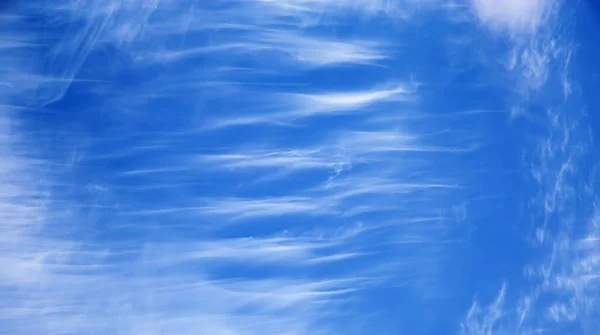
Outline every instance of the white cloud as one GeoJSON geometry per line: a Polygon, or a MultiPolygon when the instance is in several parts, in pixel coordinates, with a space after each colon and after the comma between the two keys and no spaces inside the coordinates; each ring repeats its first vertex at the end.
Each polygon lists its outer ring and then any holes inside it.
{"type": "Polygon", "coordinates": [[[364,253],[354,252],[341,252],[336,249],[344,247],[344,238],[339,236],[326,237],[306,235],[308,236],[251,237],[200,241],[192,241],[183,243],[161,244],[148,244],[143,251],[143,261],[162,266],[171,266],[180,265],[189,266],[193,263],[200,264],[226,264],[230,266],[249,265],[258,266],[275,265],[281,267],[302,267],[319,264],[343,261],[365,255],[364,253]]]}
{"type": "Polygon", "coordinates": [[[329,150],[314,148],[316,149],[308,148],[310,149],[276,150],[252,150],[237,153],[213,155],[205,155],[201,157],[201,161],[212,166],[217,165],[221,168],[232,169],[252,169],[271,168],[282,169],[290,171],[297,171],[313,169],[334,169],[348,164],[347,160],[343,156],[339,157],[329,150]]]}
{"type": "MultiPolygon", "coordinates": [[[[64,96],[89,54],[98,44],[101,36],[110,18],[110,13],[88,17],[77,4],[60,6],[45,6],[37,2],[15,7],[19,15],[13,17],[14,21],[10,26],[12,47],[3,49],[2,61],[11,63],[13,67],[6,67],[5,77],[10,78],[11,93],[13,99],[19,99],[21,103],[39,107],[58,101],[64,96]],[[39,26],[33,27],[26,21],[26,17],[33,12],[43,13],[52,17],[56,24],[74,24],[69,20],[83,18],[80,22],[81,26],[76,29],[72,29],[70,34],[48,34],[43,38],[50,38],[51,42],[42,40],[38,34],[39,26]],[[52,46],[49,50],[42,50],[43,41],[52,46]],[[37,57],[38,53],[44,53],[45,57],[37,57]]],[[[87,10],[91,11],[104,5],[97,6],[99,2],[89,3],[87,10]]],[[[6,35],[2,35],[2,40],[6,39],[6,35]]]]}
{"type": "MultiPolygon", "coordinates": [[[[145,9],[152,4],[147,1],[78,1],[52,10],[30,3],[32,9],[49,15],[71,29],[52,45],[43,63],[38,57],[41,53],[23,49],[37,46],[25,38],[9,41],[5,32],[0,35],[1,55],[0,70],[4,75],[0,90],[0,267],[0,328],[19,334],[62,334],[85,333],[140,334],[182,334],[197,333],[198,329],[216,335],[247,334],[294,334],[317,333],[318,315],[347,294],[361,288],[358,280],[340,280],[338,276],[316,279],[279,276],[251,279],[222,279],[204,268],[215,259],[233,266],[236,260],[272,262],[276,259],[295,260],[307,266],[353,258],[352,253],[328,249],[331,245],[315,239],[273,238],[211,240],[202,244],[197,238],[188,243],[175,239],[153,243],[116,234],[127,241],[97,240],[88,237],[96,233],[95,199],[89,201],[78,192],[99,190],[112,196],[128,186],[106,185],[91,187],[59,179],[63,170],[78,162],[66,164],[59,159],[49,160],[39,142],[38,131],[23,121],[23,110],[12,110],[11,104],[46,105],[62,99],[88,55],[103,41],[105,29],[113,24],[123,6],[139,10],[143,26],[145,9]],[[169,253],[171,264],[179,264],[193,257],[199,267],[175,272],[157,262],[146,262],[169,247],[169,242],[178,242],[175,249],[186,253],[169,253]]],[[[280,215],[322,209],[310,199],[287,197],[279,199],[224,199],[211,202],[201,209],[224,216],[237,214],[259,216],[280,215]]],[[[147,178],[186,172],[175,165],[154,167],[125,171],[125,175],[147,178]]],[[[126,157],[139,148],[128,147],[122,151],[94,159],[101,161],[126,157]]],[[[168,225],[158,224],[152,227],[163,237],[170,237],[168,225]]],[[[56,152],[73,149],[57,140],[56,152]]],[[[86,113],[98,112],[95,106],[86,106],[86,113]]],[[[11,36],[31,36],[25,28],[24,33],[11,36]]],[[[68,179],[74,174],[74,169],[67,171],[68,179]]],[[[129,16],[125,20],[135,22],[137,18],[129,16]]],[[[109,230],[116,223],[108,220],[109,230]]],[[[125,93],[123,99],[135,98],[125,93]]],[[[170,210],[186,210],[180,206],[170,210]]],[[[128,222],[140,223],[129,217],[128,222]]]]}
{"type": "Polygon", "coordinates": [[[505,316],[504,306],[504,302],[507,288],[506,283],[503,283],[501,288],[494,302],[493,302],[487,307],[483,308],[476,302],[473,303],[465,319],[461,325],[461,335],[489,335],[499,333],[506,333],[506,330],[499,328],[498,321],[505,316]]]}
{"type": "Polygon", "coordinates": [[[509,50],[505,58],[501,63],[516,81],[510,85],[515,85],[515,91],[523,97],[527,97],[541,89],[546,83],[550,75],[550,67],[554,64],[563,62],[563,53],[568,53],[566,46],[559,42],[564,38],[555,28],[557,23],[557,15],[560,5],[560,1],[533,0],[529,1],[511,0],[505,1],[483,0],[472,0],[471,4],[476,17],[483,23],[485,27],[510,41],[509,50]]]}
{"type": "MultiPolygon", "coordinates": [[[[37,145],[15,131],[1,131],[0,201],[0,285],[11,290],[0,303],[0,311],[16,332],[27,334],[102,333],[127,334],[187,334],[201,330],[211,334],[318,334],[319,314],[335,315],[337,301],[362,288],[365,282],[335,272],[312,279],[283,271],[253,273],[259,278],[246,278],[211,271],[211,267],[270,266],[272,270],[321,266],[376,255],[378,268],[372,273],[400,276],[416,286],[436,272],[444,250],[444,237],[448,230],[437,207],[445,207],[458,186],[450,182],[441,182],[434,167],[417,168],[392,152],[465,152],[460,148],[426,145],[418,136],[394,129],[394,125],[366,130],[333,129],[323,141],[299,148],[284,148],[272,145],[263,150],[233,149],[201,157],[201,162],[223,174],[245,170],[269,179],[276,168],[286,172],[326,173],[313,183],[292,181],[275,196],[254,195],[232,175],[208,185],[216,194],[199,195],[198,181],[205,177],[195,161],[154,153],[177,149],[188,153],[198,147],[182,148],[189,133],[154,132],[153,145],[130,146],[134,131],[147,132],[140,125],[153,118],[146,102],[152,98],[187,98],[180,90],[185,85],[204,88],[229,81],[204,81],[203,71],[188,71],[187,65],[184,73],[161,72],[159,83],[140,91],[115,89],[120,110],[135,111],[136,122],[122,123],[121,114],[110,120],[126,133],[122,148],[86,158],[114,170],[113,159],[129,160],[133,153],[152,153],[152,163],[114,174],[140,179],[139,185],[101,185],[93,188],[115,197],[121,213],[112,206],[107,215],[77,215],[80,209],[94,207],[83,197],[50,192],[56,180],[46,172],[57,170],[38,156],[37,145]],[[222,237],[230,221],[238,219],[244,230],[266,229],[259,221],[284,216],[279,225],[309,216],[309,225],[263,237],[222,237]],[[369,211],[397,215],[398,220],[366,219],[357,223],[356,218],[369,211]],[[378,255],[374,246],[391,244],[398,253],[378,255]],[[383,260],[402,254],[411,256],[397,262],[403,271],[383,260]],[[150,233],[141,235],[122,230],[111,231],[126,225],[150,233]],[[153,187],[165,189],[158,197],[144,195],[153,187]],[[384,237],[362,240],[363,235],[376,232],[384,237]],[[181,226],[194,227],[194,234],[176,229],[181,226]],[[349,167],[358,164],[360,173],[350,174],[349,167]],[[65,222],[65,234],[52,230],[65,222]],[[392,168],[403,173],[386,174],[392,168]],[[128,198],[133,187],[139,192],[128,198]],[[427,197],[412,196],[427,191],[427,197]],[[112,238],[97,238],[96,233],[112,238]]],[[[9,74],[5,82],[10,89],[0,91],[1,96],[35,97],[39,106],[61,100],[87,57],[102,43],[109,43],[121,52],[130,52],[136,60],[188,61],[196,56],[209,54],[212,61],[230,53],[259,61],[275,73],[283,68],[293,75],[301,71],[341,65],[375,65],[390,56],[388,44],[359,37],[350,39],[301,30],[306,23],[358,14],[397,13],[399,1],[323,1],[309,0],[228,2],[228,12],[205,10],[197,18],[193,7],[202,1],[89,1],[59,6],[61,23],[71,24],[69,32],[53,46],[46,64],[30,64],[26,67],[3,64],[9,74]],[[200,43],[191,36],[203,29],[211,29],[213,43],[200,43]],[[202,27],[211,15],[214,20],[202,27]]],[[[379,104],[414,101],[416,91],[404,84],[366,88],[288,93],[276,92],[265,110],[261,104],[251,106],[257,113],[224,119],[223,124],[291,123],[297,120],[329,115],[377,113],[379,104]]],[[[26,39],[0,43],[2,47],[16,52],[0,59],[21,62],[19,48],[31,46],[26,39]]],[[[86,113],[99,113],[105,110],[91,104],[86,113]]],[[[361,266],[349,267],[353,276],[366,270],[361,266]]],[[[428,292],[437,289],[426,284],[428,292]]]]}
{"type": "Polygon", "coordinates": [[[481,21],[496,30],[506,30],[512,33],[530,33],[535,31],[542,22],[544,14],[553,1],[537,0],[471,0],[472,5],[477,15],[481,21]]]}
{"type": "Polygon", "coordinates": [[[290,196],[286,197],[259,199],[225,199],[212,201],[201,211],[206,214],[219,215],[224,215],[229,216],[235,219],[261,217],[277,216],[294,214],[311,215],[317,215],[330,214],[335,211],[331,203],[310,197],[300,197],[290,196]]]}
{"type": "Polygon", "coordinates": [[[338,179],[327,183],[324,190],[330,191],[332,199],[341,200],[348,199],[353,197],[369,195],[369,196],[382,195],[392,195],[413,193],[424,190],[439,189],[453,189],[461,187],[457,185],[438,183],[416,183],[404,182],[399,178],[381,176],[385,173],[380,170],[380,176],[372,176],[367,177],[353,176],[338,179]]]}
{"type": "MultiPolygon", "coordinates": [[[[251,30],[243,29],[239,33],[242,37],[238,36],[235,42],[196,47],[187,49],[163,50],[141,56],[138,56],[138,60],[149,60],[161,62],[171,62],[187,60],[192,57],[210,54],[237,54],[256,57],[273,59],[273,62],[280,62],[286,58],[295,63],[312,67],[317,67],[350,64],[373,64],[387,57],[380,44],[374,42],[355,40],[339,40],[305,36],[289,31],[277,31],[269,33],[251,30]]],[[[228,36],[224,36],[225,41],[228,36]]]]}
{"type": "Polygon", "coordinates": [[[363,131],[348,131],[340,133],[337,140],[339,145],[348,150],[349,154],[361,155],[366,158],[369,156],[378,155],[383,153],[422,152],[442,152],[455,153],[472,151],[477,147],[456,147],[440,145],[430,145],[422,144],[418,136],[405,132],[395,130],[383,129],[363,131]]]}
{"type": "Polygon", "coordinates": [[[355,114],[368,113],[368,108],[377,104],[388,102],[405,102],[415,100],[415,92],[404,85],[397,85],[391,88],[374,88],[370,90],[356,91],[305,93],[291,93],[279,94],[273,103],[278,112],[247,116],[235,116],[227,119],[214,121],[208,128],[218,128],[237,125],[272,124],[291,125],[295,120],[326,115],[355,114]]]}
{"type": "Polygon", "coordinates": [[[388,57],[386,53],[382,51],[382,45],[376,42],[355,40],[339,40],[308,37],[289,32],[281,31],[277,32],[260,34],[256,38],[263,43],[274,46],[274,49],[291,56],[295,60],[299,62],[315,66],[320,66],[350,64],[372,64],[388,57]]]}
{"type": "Polygon", "coordinates": [[[170,207],[155,209],[145,209],[126,211],[121,213],[125,215],[132,216],[166,215],[189,212],[199,215],[209,215],[224,216],[234,220],[243,219],[273,217],[289,215],[327,215],[335,212],[334,204],[306,196],[285,196],[283,197],[261,198],[213,198],[202,201],[208,203],[203,206],[184,206],[170,207]]]}
{"type": "Polygon", "coordinates": [[[405,101],[414,99],[413,93],[404,86],[400,86],[390,89],[375,89],[367,91],[341,92],[335,92],[311,94],[294,94],[289,96],[298,102],[299,110],[295,113],[308,115],[313,114],[318,114],[322,112],[330,112],[354,110],[362,108],[378,102],[390,101],[394,100],[405,101]]]}
{"type": "Polygon", "coordinates": [[[274,7],[280,15],[293,15],[301,17],[305,16],[309,14],[314,15],[326,12],[330,15],[334,15],[338,13],[342,14],[346,11],[357,11],[361,13],[372,14],[382,13],[395,14],[402,14],[398,1],[386,0],[326,0],[322,1],[318,0],[285,0],[281,1],[273,0],[254,0],[254,2],[274,7]]]}

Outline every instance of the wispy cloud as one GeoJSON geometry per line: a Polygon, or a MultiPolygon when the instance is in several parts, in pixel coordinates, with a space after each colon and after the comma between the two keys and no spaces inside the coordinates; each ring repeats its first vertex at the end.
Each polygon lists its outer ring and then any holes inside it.
{"type": "Polygon", "coordinates": [[[473,8],[479,19],[494,32],[494,38],[503,39],[509,43],[508,61],[504,69],[510,74],[504,84],[517,83],[517,95],[511,103],[522,107],[535,102],[543,107],[534,117],[542,131],[534,135],[535,145],[525,150],[524,163],[535,186],[527,207],[529,223],[529,247],[533,250],[530,263],[525,267],[523,279],[514,281],[522,286],[514,286],[511,295],[518,298],[511,302],[508,295],[502,294],[506,303],[499,313],[482,313],[477,304],[463,325],[463,333],[508,333],[525,334],[573,332],[587,334],[598,326],[597,292],[598,252],[596,240],[598,226],[594,180],[596,172],[588,170],[590,142],[588,121],[580,111],[581,97],[574,97],[570,90],[571,80],[570,75],[572,42],[562,33],[562,20],[572,20],[568,13],[558,11],[566,2],[532,1],[527,2],[509,1],[498,3],[490,1],[472,1],[473,8]]]}
{"type": "Polygon", "coordinates": [[[507,288],[506,283],[503,283],[501,288],[495,300],[488,307],[483,308],[476,302],[474,302],[468,312],[466,317],[461,326],[461,334],[469,335],[504,333],[506,330],[501,329],[497,323],[504,315],[503,307],[507,288]]]}
{"type": "Polygon", "coordinates": [[[555,61],[557,55],[565,52],[563,43],[557,43],[563,37],[554,30],[554,25],[557,9],[561,3],[556,1],[540,1],[536,0],[528,1],[506,1],[500,2],[485,0],[473,0],[472,4],[475,14],[485,26],[505,37],[510,39],[512,44],[511,51],[503,63],[506,69],[514,74],[517,79],[519,93],[526,96],[540,89],[548,80],[550,67],[555,61]]]}
{"type": "Polygon", "coordinates": [[[254,116],[237,116],[224,120],[216,120],[209,128],[219,128],[237,125],[268,124],[291,124],[296,120],[327,115],[361,114],[369,112],[368,108],[379,103],[392,102],[407,102],[415,99],[414,91],[403,85],[387,89],[375,89],[363,91],[332,92],[308,94],[304,93],[286,93],[277,95],[274,102],[274,106],[269,107],[277,111],[254,116]]]}
{"type": "MultiPolygon", "coordinates": [[[[151,3],[104,1],[100,3],[85,1],[52,9],[32,3],[24,14],[43,14],[53,18],[57,35],[49,34],[53,44],[40,60],[25,48],[37,48],[37,40],[22,39],[4,43],[1,69],[6,81],[1,90],[0,182],[3,191],[0,200],[2,223],[0,227],[0,285],[3,289],[0,305],[0,328],[23,334],[50,334],[112,332],[118,334],[141,333],[190,333],[201,329],[212,334],[320,333],[313,328],[318,319],[311,317],[342,301],[346,295],[361,289],[361,280],[328,275],[320,278],[303,278],[283,274],[260,278],[222,278],[207,269],[216,260],[232,265],[236,263],[272,263],[276,259],[296,261],[307,266],[341,261],[357,257],[360,253],[334,250],[331,241],[295,237],[196,239],[188,243],[173,237],[165,224],[154,225],[162,237],[150,242],[140,235],[115,234],[104,242],[91,235],[109,233],[117,224],[109,219],[104,227],[96,226],[97,219],[117,208],[96,203],[116,200],[134,185],[126,183],[115,185],[97,183],[93,188],[85,182],[75,181],[79,169],[89,164],[99,166],[159,152],[171,145],[175,135],[157,132],[165,142],[153,147],[129,146],[136,139],[131,132],[113,141],[123,147],[101,152],[77,154],[89,158],[64,161],[64,156],[43,150],[41,134],[30,128],[28,116],[10,108],[24,104],[36,107],[49,105],[64,98],[89,55],[107,41],[121,14],[130,9],[139,10],[143,25],[148,19],[145,15],[153,11],[151,3]],[[198,270],[180,269],[174,272],[169,268],[191,259],[199,265],[198,270]],[[68,30],[59,29],[63,22],[68,30]]],[[[323,207],[308,198],[288,196],[276,199],[211,198],[202,208],[205,212],[230,217],[249,215],[255,217],[322,211],[323,207]]],[[[147,161],[128,169],[121,168],[113,175],[145,181],[152,178],[169,185],[173,175],[191,173],[190,165],[162,165],[147,161]]],[[[324,62],[353,62],[352,57],[335,60],[336,55],[319,56],[319,44],[313,52],[305,51],[310,63],[331,57],[324,62]]],[[[57,140],[54,144],[57,152],[73,150],[68,141],[57,140]]],[[[372,56],[366,50],[348,50],[367,63],[372,56]]],[[[28,22],[22,21],[14,28],[23,27],[23,36],[32,36],[28,22]]],[[[85,180],[113,176],[105,172],[84,175],[85,180]]],[[[134,35],[121,30],[121,40],[134,40],[134,35]]],[[[84,113],[99,113],[100,107],[86,106],[84,113]]],[[[110,141],[89,141],[94,146],[111,145],[110,141]]],[[[178,183],[178,189],[194,183],[178,183]]]]}
{"type": "Polygon", "coordinates": [[[301,170],[320,169],[334,169],[348,164],[344,157],[337,157],[333,152],[316,148],[317,149],[273,150],[253,150],[237,153],[214,155],[206,155],[201,157],[201,161],[206,164],[217,164],[220,168],[235,169],[258,169],[271,168],[297,171],[301,170]]]}
{"type": "Polygon", "coordinates": [[[344,247],[344,236],[335,236],[331,238],[326,238],[317,235],[313,236],[288,237],[284,236],[262,237],[252,237],[186,242],[188,243],[158,244],[149,244],[144,248],[143,255],[144,262],[150,262],[163,266],[188,265],[192,263],[234,266],[264,266],[269,264],[284,267],[299,267],[344,261],[349,259],[367,255],[363,252],[341,252],[337,249],[344,247]]]}
{"type": "Polygon", "coordinates": [[[402,101],[411,100],[413,97],[412,92],[404,86],[401,86],[389,89],[379,89],[367,91],[343,92],[331,92],[324,94],[295,94],[290,96],[300,107],[297,113],[302,114],[318,114],[322,112],[331,112],[353,110],[362,108],[378,102],[391,101],[397,100],[402,101]]]}
{"type": "Polygon", "coordinates": [[[203,209],[203,213],[217,215],[225,215],[230,216],[235,219],[238,218],[264,216],[276,216],[294,214],[314,215],[325,214],[335,211],[331,205],[317,199],[309,197],[281,197],[279,198],[255,199],[227,199],[211,201],[209,205],[203,209]]]}
{"type": "Polygon", "coordinates": [[[515,0],[500,1],[486,0],[472,0],[471,2],[476,13],[480,20],[494,29],[507,30],[511,33],[533,33],[543,21],[543,16],[547,14],[547,10],[552,6],[551,2],[540,0],[523,1],[515,0]]]}
{"type": "Polygon", "coordinates": [[[230,56],[237,54],[247,56],[272,58],[276,60],[289,58],[293,63],[302,64],[312,67],[359,64],[368,65],[387,58],[380,43],[359,40],[351,41],[328,39],[317,37],[302,36],[290,31],[280,31],[266,32],[241,29],[240,34],[245,35],[247,40],[236,38],[234,42],[223,42],[216,44],[186,49],[168,50],[162,50],[148,55],[140,56],[139,60],[149,60],[163,62],[185,61],[193,57],[204,56],[213,54],[226,53],[230,56]]]}
{"type": "MultiPolygon", "coordinates": [[[[87,0],[57,5],[33,1],[11,8],[15,17],[1,19],[0,41],[0,187],[0,329],[23,334],[111,333],[118,334],[341,334],[355,319],[429,309],[418,298],[452,295],[454,270],[464,264],[459,243],[470,243],[463,231],[474,225],[464,205],[474,194],[491,192],[500,176],[473,177],[479,164],[496,165],[506,152],[477,152],[487,125],[469,118],[495,117],[463,111],[463,100],[482,104],[498,91],[475,95],[451,70],[445,68],[449,58],[438,42],[458,30],[473,34],[477,19],[498,38],[509,38],[515,47],[504,55],[503,70],[520,76],[524,93],[543,87],[560,48],[546,48],[550,34],[541,34],[550,6],[536,0],[531,2],[472,0],[469,7],[441,4],[435,0],[354,0],[148,1],[87,0]],[[455,30],[446,14],[466,14],[470,8],[473,14],[460,23],[472,25],[455,30]],[[398,305],[381,298],[391,292],[403,295],[398,305]],[[55,117],[33,115],[43,106],[55,117]],[[452,220],[460,206],[460,220],[452,220]]],[[[551,318],[571,320],[592,307],[590,295],[597,293],[597,222],[593,221],[577,242],[550,234],[547,240],[557,245],[551,262],[538,268],[549,269],[537,292],[559,292],[568,296],[543,306],[551,318]]],[[[475,302],[461,326],[463,334],[490,334],[511,325],[507,329],[529,330],[537,301],[532,292],[515,290],[522,302],[514,315],[505,283],[494,301],[485,308],[475,302]]],[[[545,152],[565,147],[564,155],[536,157],[545,162],[537,167],[548,221],[559,212],[569,189],[566,184],[576,169],[576,155],[568,155],[570,128],[554,127],[545,152]]],[[[481,65],[468,57],[468,72],[481,65]]]]}

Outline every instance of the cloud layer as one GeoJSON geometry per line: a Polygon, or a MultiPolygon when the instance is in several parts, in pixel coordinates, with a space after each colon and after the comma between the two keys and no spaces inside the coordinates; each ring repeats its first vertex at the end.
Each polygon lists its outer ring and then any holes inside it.
{"type": "Polygon", "coordinates": [[[594,189],[593,144],[575,69],[578,64],[568,23],[576,9],[566,11],[563,3],[546,1],[332,1],[298,0],[274,1],[138,1],[92,0],[59,5],[41,1],[11,3],[0,17],[0,187],[0,329],[19,334],[363,334],[367,333],[480,334],[592,333],[597,328],[598,214],[594,189]]]}

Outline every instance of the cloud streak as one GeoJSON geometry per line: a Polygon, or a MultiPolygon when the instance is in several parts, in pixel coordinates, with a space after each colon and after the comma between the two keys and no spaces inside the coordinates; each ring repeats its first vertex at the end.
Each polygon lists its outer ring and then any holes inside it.
{"type": "Polygon", "coordinates": [[[373,107],[379,104],[398,102],[409,102],[415,99],[413,91],[402,85],[389,89],[375,89],[363,91],[333,92],[309,94],[303,93],[285,93],[277,95],[271,108],[277,111],[259,115],[237,116],[224,120],[216,120],[209,128],[220,128],[234,126],[261,124],[290,125],[297,121],[305,119],[331,115],[360,114],[369,112],[369,107],[373,107]]]}

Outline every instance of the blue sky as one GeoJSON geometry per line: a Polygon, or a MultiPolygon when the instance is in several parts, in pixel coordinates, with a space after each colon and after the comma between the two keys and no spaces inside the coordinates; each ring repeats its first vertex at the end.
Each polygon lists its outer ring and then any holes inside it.
{"type": "Polygon", "coordinates": [[[488,0],[84,0],[76,1],[9,1],[0,6],[0,334],[464,334],[596,334],[600,328],[600,202],[596,194],[598,109],[600,6],[596,1],[488,0]]]}

